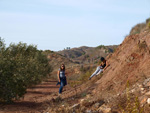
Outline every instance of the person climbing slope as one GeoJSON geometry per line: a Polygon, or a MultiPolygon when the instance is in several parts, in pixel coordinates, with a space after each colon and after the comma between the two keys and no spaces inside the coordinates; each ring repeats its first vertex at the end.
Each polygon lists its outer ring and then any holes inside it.
{"type": "Polygon", "coordinates": [[[60,84],[59,92],[59,96],[61,94],[64,86],[67,85],[66,75],[65,70],[65,65],[63,63],[60,67],[60,68],[57,73],[58,80],[58,84],[56,85],[60,84]]]}
{"type": "Polygon", "coordinates": [[[98,75],[105,70],[108,66],[108,64],[104,57],[101,57],[101,63],[97,68],[95,72],[90,76],[89,81],[93,76],[98,75]]]}

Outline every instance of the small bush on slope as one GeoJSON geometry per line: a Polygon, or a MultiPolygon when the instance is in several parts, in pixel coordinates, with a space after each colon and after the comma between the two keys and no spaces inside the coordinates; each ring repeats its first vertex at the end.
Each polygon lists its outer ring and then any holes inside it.
{"type": "Polygon", "coordinates": [[[119,104],[122,113],[143,113],[143,109],[140,105],[140,103],[138,97],[134,97],[136,96],[132,97],[130,94],[129,87],[129,82],[127,82],[126,94],[126,98],[122,98],[121,101],[122,99],[126,102],[122,103],[126,105],[123,107],[120,105],[119,104]]]}

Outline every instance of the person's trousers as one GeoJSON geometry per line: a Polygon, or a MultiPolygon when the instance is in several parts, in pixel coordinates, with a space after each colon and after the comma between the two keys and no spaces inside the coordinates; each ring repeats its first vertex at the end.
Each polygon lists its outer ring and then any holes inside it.
{"type": "Polygon", "coordinates": [[[59,93],[61,94],[64,86],[64,84],[65,83],[61,82],[60,83],[59,93]]]}
{"type": "Polygon", "coordinates": [[[91,78],[96,75],[99,75],[103,70],[101,66],[98,66],[96,70],[90,77],[91,78]]]}

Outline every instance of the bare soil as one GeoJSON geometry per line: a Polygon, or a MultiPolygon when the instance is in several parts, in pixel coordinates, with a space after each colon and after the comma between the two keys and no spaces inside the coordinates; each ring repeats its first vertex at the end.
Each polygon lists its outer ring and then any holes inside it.
{"type": "MultiPolygon", "coordinates": [[[[59,84],[57,87],[56,85],[57,81],[52,80],[48,80],[45,82],[43,82],[39,85],[37,85],[28,89],[27,88],[27,92],[22,99],[14,101],[14,103],[7,105],[9,104],[5,104],[1,103],[0,106],[0,113],[28,113],[26,112],[31,113],[38,113],[38,112],[40,113],[44,111],[47,107],[47,102],[50,102],[50,100],[57,97],[59,88],[59,84]]],[[[65,90],[69,88],[69,86],[67,86],[65,90]]],[[[63,94],[65,92],[64,90],[63,94]]]]}

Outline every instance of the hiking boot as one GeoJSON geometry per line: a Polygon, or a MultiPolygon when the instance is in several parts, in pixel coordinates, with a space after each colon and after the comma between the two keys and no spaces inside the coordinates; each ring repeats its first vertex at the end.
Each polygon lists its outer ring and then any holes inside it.
{"type": "Polygon", "coordinates": [[[58,93],[59,98],[62,94],[60,93],[58,93]]]}

